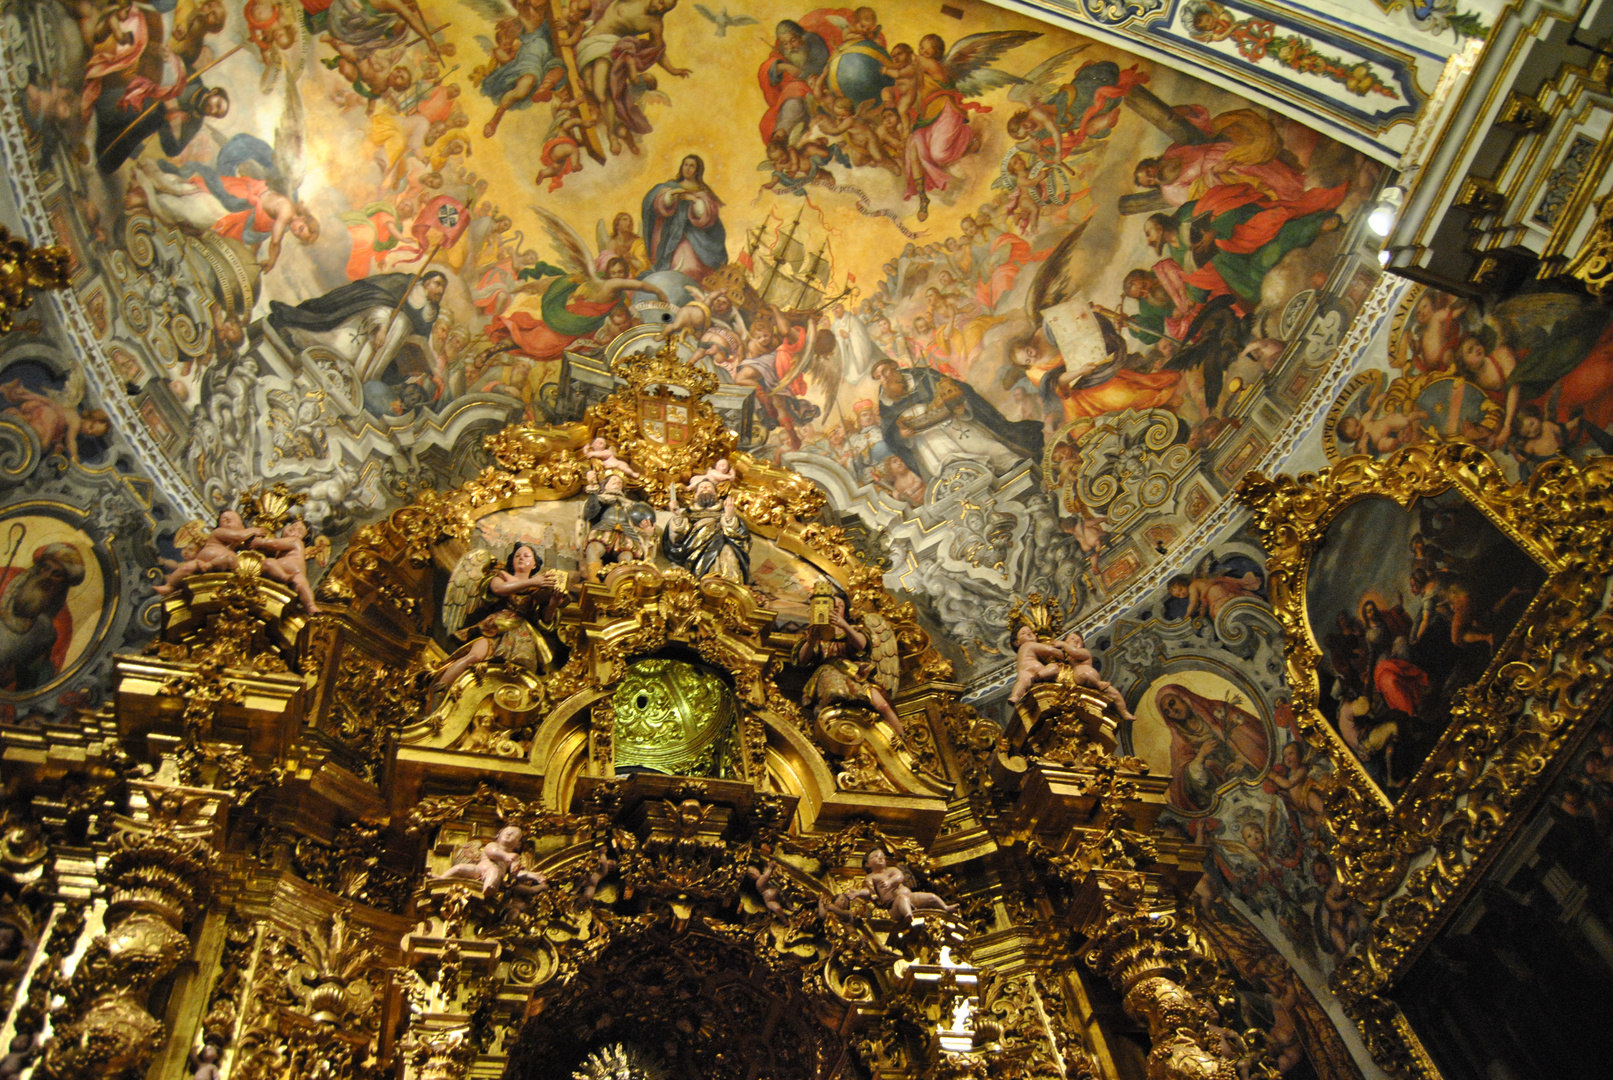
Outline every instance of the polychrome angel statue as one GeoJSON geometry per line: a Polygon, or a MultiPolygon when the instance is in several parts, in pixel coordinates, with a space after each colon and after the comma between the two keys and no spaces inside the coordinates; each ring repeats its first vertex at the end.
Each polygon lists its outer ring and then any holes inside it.
{"type": "Polygon", "coordinates": [[[568,598],[563,574],[541,571],[542,560],[534,546],[518,541],[501,570],[483,549],[474,550],[461,559],[450,581],[444,600],[445,624],[460,624],[455,637],[477,635],[439,667],[431,684],[435,688],[449,688],[467,669],[496,659],[537,674],[555,671],[563,662],[563,646],[556,632],[556,617],[568,598]]]}
{"type": "Polygon", "coordinates": [[[826,623],[810,625],[794,649],[792,660],[796,665],[816,665],[803,690],[802,704],[816,717],[824,709],[834,705],[873,708],[899,736],[905,729],[890,703],[901,681],[896,633],[885,618],[876,612],[865,612],[859,624],[848,621],[845,600],[836,595],[826,623]]]}

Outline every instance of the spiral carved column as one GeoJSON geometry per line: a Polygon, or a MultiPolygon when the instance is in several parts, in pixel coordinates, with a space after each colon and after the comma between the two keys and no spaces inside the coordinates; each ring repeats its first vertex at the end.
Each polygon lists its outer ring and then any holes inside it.
{"type": "Polygon", "coordinates": [[[153,987],[172,973],[189,955],[190,942],[184,930],[208,897],[214,844],[225,804],[217,791],[136,785],[133,816],[115,818],[115,830],[98,877],[108,894],[102,932],[92,940],[68,982],[62,1005],[52,1013],[53,1033],[45,1048],[36,1076],[51,1080],[104,1080],[138,1073],[164,1043],[165,1027],[146,1007],[153,987]]]}

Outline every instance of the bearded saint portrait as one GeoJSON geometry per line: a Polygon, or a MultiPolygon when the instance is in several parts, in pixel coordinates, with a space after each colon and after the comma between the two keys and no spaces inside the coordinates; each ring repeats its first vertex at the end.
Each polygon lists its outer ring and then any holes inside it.
{"type": "Polygon", "coordinates": [[[1269,759],[1269,738],[1259,717],[1226,701],[1208,699],[1176,683],[1161,688],[1156,694],[1155,703],[1170,732],[1171,782],[1167,792],[1170,804],[1191,814],[1210,810],[1218,793],[1227,786],[1238,781],[1254,782],[1265,773],[1269,759]]]}
{"type": "Polygon", "coordinates": [[[84,555],[72,544],[52,541],[34,550],[30,567],[8,569],[0,583],[0,691],[25,692],[42,686],[59,675],[66,660],[74,626],[67,602],[70,590],[84,581],[86,575],[84,555]]]}

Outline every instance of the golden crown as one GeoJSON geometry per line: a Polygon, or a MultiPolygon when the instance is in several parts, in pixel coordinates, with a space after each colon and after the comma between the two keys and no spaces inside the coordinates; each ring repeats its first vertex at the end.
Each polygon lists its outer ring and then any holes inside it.
{"type": "Polygon", "coordinates": [[[1009,634],[1016,637],[1022,625],[1031,627],[1039,640],[1046,640],[1056,636],[1062,628],[1063,612],[1057,598],[1033,592],[1015,602],[1009,613],[1009,634]]]}
{"type": "Polygon", "coordinates": [[[636,393],[652,392],[662,386],[684,391],[691,398],[701,398],[715,391],[720,383],[715,375],[679,355],[677,343],[669,339],[654,353],[625,353],[617,357],[612,366],[613,374],[622,379],[636,393]]]}

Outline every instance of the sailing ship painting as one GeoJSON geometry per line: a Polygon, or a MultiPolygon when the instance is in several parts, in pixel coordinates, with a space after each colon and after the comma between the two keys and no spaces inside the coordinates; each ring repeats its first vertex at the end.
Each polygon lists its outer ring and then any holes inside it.
{"type": "Polygon", "coordinates": [[[750,269],[750,281],[762,303],[787,311],[819,310],[845,297],[850,290],[843,286],[837,291],[833,283],[833,258],[827,238],[819,241],[815,251],[810,251],[803,239],[802,209],[788,224],[773,218],[748,232],[745,260],[750,269]]]}

